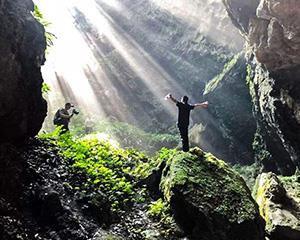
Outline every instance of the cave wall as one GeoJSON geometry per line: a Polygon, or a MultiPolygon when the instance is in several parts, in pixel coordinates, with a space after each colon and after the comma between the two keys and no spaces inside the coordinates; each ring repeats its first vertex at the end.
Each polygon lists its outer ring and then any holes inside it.
{"type": "Polygon", "coordinates": [[[41,75],[40,68],[44,61],[44,53],[46,46],[46,41],[44,35],[44,28],[35,19],[31,13],[34,7],[32,0],[0,0],[0,21],[1,25],[0,30],[0,142],[9,141],[15,142],[23,140],[38,133],[46,115],[47,103],[42,97],[41,88],[43,79],[41,75]]]}
{"type": "Polygon", "coordinates": [[[247,73],[247,66],[245,57],[243,51],[235,56],[227,63],[222,71],[206,85],[204,97],[209,101],[210,105],[206,111],[201,112],[202,118],[201,123],[191,128],[190,141],[192,145],[199,145],[206,151],[211,152],[220,158],[229,162],[237,164],[252,164],[254,161],[254,156],[252,144],[256,129],[256,122],[252,112],[252,107],[251,98],[246,81],[247,73]]]}
{"type": "Polygon", "coordinates": [[[249,83],[250,91],[254,105],[254,110],[257,120],[257,131],[254,146],[256,153],[257,160],[262,162],[266,170],[278,172],[285,175],[293,174],[297,166],[300,167],[300,147],[299,143],[300,139],[300,93],[299,89],[300,57],[300,2],[296,0],[253,0],[249,1],[237,0],[223,0],[227,10],[235,25],[239,28],[246,39],[247,43],[247,50],[249,73],[249,83]]]}

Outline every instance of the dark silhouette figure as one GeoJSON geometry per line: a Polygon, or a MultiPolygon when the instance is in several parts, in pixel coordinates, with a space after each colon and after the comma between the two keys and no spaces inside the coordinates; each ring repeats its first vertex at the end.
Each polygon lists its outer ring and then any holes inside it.
{"type": "Polygon", "coordinates": [[[182,142],[182,150],[186,152],[189,151],[189,146],[188,129],[189,125],[190,111],[196,108],[207,108],[208,106],[208,102],[199,103],[191,105],[188,102],[188,98],[187,96],[183,96],[181,100],[181,101],[176,100],[171,94],[168,94],[165,98],[165,99],[169,99],[173,102],[175,103],[178,108],[178,120],[177,124],[180,134],[182,142]]]}
{"type": "Polygon", "coordinates": [[[69,131],[69,125],[70,119],[74,116],[72,115],[77,114],[79,113],[77,110],[73,109],[73,112],[72,110],[70,114],[69,110],[73,107],[75,107],[70,103],[66,103],[64,108],[58,109],[56,113],[55,114],[53,121],[54,125],[63,127],[62,128],[62,132],[60,133],[65,133],[69,131]]]}

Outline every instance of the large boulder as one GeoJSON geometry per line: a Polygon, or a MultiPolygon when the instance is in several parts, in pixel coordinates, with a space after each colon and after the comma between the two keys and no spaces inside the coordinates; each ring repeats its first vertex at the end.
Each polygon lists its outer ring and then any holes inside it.
{"type": "Polygon", "coordinates": [[[180,152],[174,155],[167,162],[162,174],[160,186],[165,198],[170,204],[171,209],[177,222],[192,239],[211,240],[260,240],[264,239],[264,224],[260,217],[258,207],[252,198],[250,192],[242,178],[236,173],[224,162],[217,159],[211,154],[202,152],[202,150],[195,148],[188,153],[180,152]]]}
{"type": "Polygon", "coordinates": [[[0,33],[0,133],[0,141],[19,141],[36,134],[40,129],[46,114],[47,105],[41,94],[42,78],[40,68],[44,61],[44,53],[46,46],[46,42],[42,25],[37,22],[31,13],[34,7],[32,0],[0,0],[0,20],[1,24],[0,33]]]}
{"type": "Polygon", "coordinates": [[[241,30],[247,41],[247,54],[249,62],[249,81],[250,90],[254,105],[254,111],[257,119],[258,127],[254,145],[257,151],[256,155],[258,160],[263,162],[266,170],[278,172],[285,175],[290,175],[294,173],[297,166],[300,167],[300,145],[298,144],[300,140],[300,93],[299,89],[300,59],[300,2],[293,0],[252,0],[248,1],[238,0],[223,0],[229,14],[236,26],[241,30]]]}
{"type": "MultiPolygon", "coordinates": [[[[294,196],[287,192],[283,184],[275,174],[271,173],[264,173],[258,176],[254,195],[255,195],[257,203],[259,204],[260,212],[266,222],[266,229],[270,237],[270,240],[296,240],[300,239],[300,199],[294,196]]],[[[294,182],[292,187],[297,190],[299,195],[300,185],[298,181],[298,183],[294,182]]]]}

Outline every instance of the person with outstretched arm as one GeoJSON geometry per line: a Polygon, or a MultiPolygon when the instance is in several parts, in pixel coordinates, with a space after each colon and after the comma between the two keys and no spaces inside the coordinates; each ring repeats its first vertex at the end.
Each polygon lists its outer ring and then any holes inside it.
{"type": "Polygon", "coordinates": [[[180,134],[182,142],[182,149],[185,153],[189,151],[189,147],[188,130],[189,125],[190,111],[196,108],[207,108],[208,106],[208,102],[199,103],[191,105],[188,102],[188,98],[187,96],[183,96],[180,101],[176,100],[172,95],[173,94],[168,94],[165,98],[166,100],[170,100],[174,103],[175,103],[178,108],[178,120],[177,124],[180,134]]]}

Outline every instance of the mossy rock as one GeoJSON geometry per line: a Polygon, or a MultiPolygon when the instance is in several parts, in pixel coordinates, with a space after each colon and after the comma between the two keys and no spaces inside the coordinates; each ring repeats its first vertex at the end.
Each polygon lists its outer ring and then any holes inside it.
{"type": "Polygon", "coordinates": [[[263,173],[257,177],[256,184],[253,195],[254,195],[259,206],[261,215],[266,220],[266,230],[270,236],[270,240],[300,240],[300,203],[299,199],[295,193],[299,191],[299,185],[295,176],[291,177],[281,177],[281,181],[274,173],[263,173]],[[288,193],[285,188],[286,186],[288,190],[288,193]]]}
{"type": "Polygon", "coordinates": [[[205,153],[198,148],[194,148],[189,153],[180,152],[168,160],[164,169],[160,185],[160,188],[166,200],[170,203],[171,209],[177,222],[192,239],[211,240],[257,240],[264,239],[264,224],[259,214],[258,206],[252,198],[250,192],[242,178],[235,172],[223,161],[219,160],[209,153],[205,153]]]}

